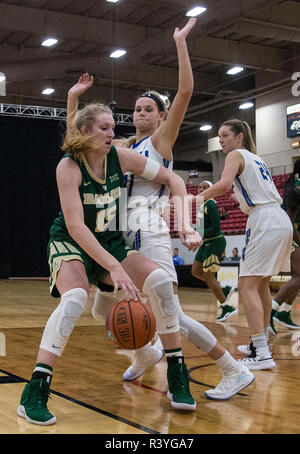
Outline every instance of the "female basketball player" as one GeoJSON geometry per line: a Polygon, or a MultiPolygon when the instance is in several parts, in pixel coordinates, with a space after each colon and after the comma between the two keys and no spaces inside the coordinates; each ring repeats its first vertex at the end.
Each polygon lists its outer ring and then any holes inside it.
{"type": "Polygon", "coordinates": [[[290,329],[300,329],[300,327],[293,322],[290,314],[292,306],[300,288],[300,158],[295,162],[293,171],[290,176],[285,185],[282,206],[289,216],[293,225],[293,247],[291,255],[291,279],[282,286],[276,295],[272,302],[272,312],[271,316],[275,322],[284,326],[290,329]]]}
{"type": "MultiPolygon", "coordinates": [[[[213,199],[210,199],[205,202],[203,207],[198,211],[198,222],[204,230],[203,243],[197,252],[192,267],[192,275],[198,279],[203,280],[210,289],[221,304],[222,312],[216,320],[222,322],[237,313],[237,309],[229,304],[229,298],[233,290],[231,286],[222,287],[214,275],[220,268],[220,263],[226,247],[226,240],[221,230],[219,213],[217,205],[213,199]]],[[[198,191],[198,195],[213,185],[210,181],[204,181],[199,184],[198,191]]]]}
{"type": "MultiPolygon", "coordinates": [[[[24,389],[18,409],[18,415],[24,417],[28,422],[46,425],[55,423],[56,419],[47,409],[47,403],[53,368],[64,349],[76,322],[87,307],[89,284],[99,286],[101,282],[112,285],[116,294],[118,289],[122,289],[127,299],[139,299],[139,288],[149,297],[156,320],[162,343],[168,357],[168,372],[169,396],[175,409],[184,410],[195,410],[196,404],[189,390],[188,374],[181,352],[181,339],[179,328],[177,303],[168,274],[154,263],[127,246],[116,222],[119,216],[119,205],[122,193],[121,186],[124,174],[128,171],[141,176],[157,185],[165,185],[182,200],[187,195],[184,180],[157,163],[127,149],[115,148],[112,144],[115,126],[111,110],[106,106],[99,104],[92,104],[79,111],[74,124],[68,128],[63,150],[68,152],[57,166],[57,182],[62,210],[51,227],[48,251],[51,274],[50,287],[52,296],[61,298],[60,303],[47,322],[41,342],[36,365],[31,380],[24,389]]],[[[187,224],[182,226],[180,235],[184,244],[188,244],[189,250],[196,250],[202,242],[200,236],[187,224]]],[[[184,217],[184,209],[178,204],[179,213],[184,217]]]]}
{"type": "Polygon", "coordinates": [[[281,199],[266,165],[256,153],[249,125],[239,120],[230,120],[223,123],[219,131],[219,139],[222,150],[226,155],[225,164],[220,181],[200,194],[206,200],[220,195],[228,191],[234,186],[234,194],[240,205],[241,210],[249,215],[246,227],[245,245],[240,262],[240,271],[238,288],[244,304],[244,308],[249,327],[253,347],[249,356],[240,361],[251,369],[269,369],[275,367],[275,363],[269,350],[267,339],[272,303],[272,299],[269,287],[270,276],[277,274],[281,271],[288,271],[292,237],[292,225],[289,218],[280,205],[281,199]]]}
{"type": "MultiPolygon", "coordinates": [[[[177,277],[172,258],[172,247],[168,227],[160,216],[168,200],[168,192],[165,187],[146,180],[130,173],[126,175],[129,200],[128,207],[128,221],[130,229],[125,235],[126,243],[156,263],[168,273],[169,281],[173,282],[179,315],[180,326],[193,344],[203,350],[215,360],[221,369],[223,378],[217,388],[205,392],[206,397],[217,399],[228,399],[247,386],[254,380],[254,376],[245,368],[240,366],[234,359],[217,341],[213,334],[202,325],[183,313],[177,295],[177,277]]],[[[177,47],[179,66],[179,85],[178,90],[168,114],[166,101],[156,92],[146,92],[136,100],[134,115],[134,124],[136,128],[136,137],[132,140],[132,152],[143,155],[170,169],[172,168],[172,149],[193,91],[193,77],[185,39],[195,23],[195,19],[190,19],[184,28],[175,30],[174,37],[177,47]]],[[[125,380],[133,380],[142,375],[147,368],[160,360],[162,356],[162,352],[149,344],[135,352],[135,358],[133,363],[123,375],[125,380]]],[[[78,98],[93,82],[88,75],[84,75],[75,86],[70,89],[68,101],[68,115],[73,116],[78,104],[78,98]]],[[[102,317],[105,319],[111,307],[113,300],[110,293],[97,290],[93,313],[96,318],[102,317]]]]}

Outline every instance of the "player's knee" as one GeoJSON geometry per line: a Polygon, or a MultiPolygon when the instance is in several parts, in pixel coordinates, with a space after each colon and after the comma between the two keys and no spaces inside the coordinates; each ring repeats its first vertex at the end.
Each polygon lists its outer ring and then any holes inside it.
{"type": "Polygon", "coordinates": [[[108,315],[111,309],[114,304],[125,299],[124,291],[119,290],[115,298],[113,292],[108,292],[97,289],[95,298],[94,303],[92,309],[92,313],[93,317],[97,320],[102,320],[106,321],[108,315]]]}
{"type": "Polygon", "coordinates": [[[57,309],[58,312],[60,312],[57,327],[57,331],[59,335],[65,338],[69,337],[74,327],[76,322],[81,316],[85,310],[88,299],[88,295],[85,289],[80,288],[76,288],[70,290],[62,295],[61,301],[57,309]]]}
{"type": "Polygon", "coordinates": [[[157,328],[158,333],[163,334],[169,334],[179,331],[178,308],[173,290],[173,284],[167,272],[159,268],[150,273],[145,280],[143,287],[143,291],[150,299],[152,309],[156,318],[157,328]]]}
{"type": "Polygon", "coordinates": [[[204,273],[203,272],[201,268],[194,262],[192,266],[191,273],[193,277],[200,279],[202,279],[204,273]]]}

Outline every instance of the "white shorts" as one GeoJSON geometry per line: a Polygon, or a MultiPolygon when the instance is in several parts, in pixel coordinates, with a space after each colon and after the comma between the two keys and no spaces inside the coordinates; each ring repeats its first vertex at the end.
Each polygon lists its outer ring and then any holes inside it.
{"type": "Polygon", "coordinates": [[[177,274],[173,262],[173,256],[171,239],[168,232],[162,232],[158,233],[146,231],[141,233],[140,229],[138,232],[123,233],[126,244],[142,253],[143,255],[157,264],[168,273],[172,282],[178,283],[177,274]]]}
{"type": "Polygon", "coordinates": [[[271,204],[264,206],[257,207],[250,213],[246,227],[245,244],[240,262],[240,269],[239,276],[268,276],[277,275],[280,271],[285,272],[290,271],[290,258],[293,232],[293,228],[290,219],[284,210],[277,204],[271,204]]]}

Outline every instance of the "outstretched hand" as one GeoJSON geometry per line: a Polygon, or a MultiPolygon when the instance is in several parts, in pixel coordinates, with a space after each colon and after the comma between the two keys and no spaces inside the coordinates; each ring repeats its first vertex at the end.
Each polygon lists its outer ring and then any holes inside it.
{"type": "Polygon", "coordinates": [[[190,18],[186,25],[181,29],[179,29],[179,27],[176,28],[173,35],[174,40],[186,39],[186,38],[192,29],[195,25],[197,20],[197,18],[190,18]]]}
{"type": "Polygon", "coordinates": [[[110,270],[110,276],[113,282],[114,288],[113,296],[116,297],[119,289],[123,290],[126,299],[128,300],[132,299],[136,301],[141,300],[141,296],[139,291],[121,265],[119,265],[112,270],[110,270]]]}
{"type": "Polygon", "coordinates": [[[201,245],[202,243],[202,239],[198,232],[191,230],[192,231],[178,232],[179,236],[180,239],[183,245],[187,247],[189,251],[195,252],[201,245]]]}
{"type": "Polygon", "coordinates": [[[69,93],[69,95],[79,97],[93,85],[94,79],[93,75],[90,76],[87,72],[79,77],[78,81],[74,86],[70,88],[69,93]]]}

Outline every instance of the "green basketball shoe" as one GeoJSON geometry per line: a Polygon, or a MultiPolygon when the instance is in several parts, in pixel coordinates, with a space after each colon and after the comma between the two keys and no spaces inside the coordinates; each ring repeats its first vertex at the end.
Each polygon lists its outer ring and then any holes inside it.
{"type": "Polygon", "coordinates": [[[221,306],[222,310],[221,315],[218,317],[217,317],[216,321],[221,322],[225,321],[231,317],[238,312],[236,308],[227,304],[223,306],[221,306]]]}
{"type": "Polygon", "coordinates": [[[184,362],[176,363],[168,366],[167,372],[167,376],[169,388],[167,395],[171,402],[172,407],[178,410],[186,410],[191,411],[196,409],[196,403],[190,391],[189,386],[189,374],[186,366],[184,362]]]}
{"type": "Polygon", "coordinates": [[[299,330],[300,328],[300,326],[297,325],[292,321],[290,312],[286,311],[277,311],[273,317],[273,320],[277,323],[282,325],[290,329],[299,330]]]}
{"type": "Polygon", "coordinates": [[[23,391],[21,398],[20,405],[18,406],[17,413],[20,416],[26,419],[26,421],[33,424],[44,425],[50,425],[56,423],[56,417],[48,411],[47,407],[47,403],[50,393],[49,385],[45,379],[35,379],[27,383],[23,391]]]}
{"type": "Polygon", "coordinates": [[[275,328],[273,318],[276,313],[277,313],[275,309],[272,309],[271,312],[270,322],[269,329],[269,333],[270,331],[273,335],[277,335],[277,330],[275,328]]]}
{"type": "Polygon", "coordinates": [[[234,292],[234,288],[230,286],[226,286],[222,288],[222,290],[227,301],[228,301],[230,297],[234,292]]]}

